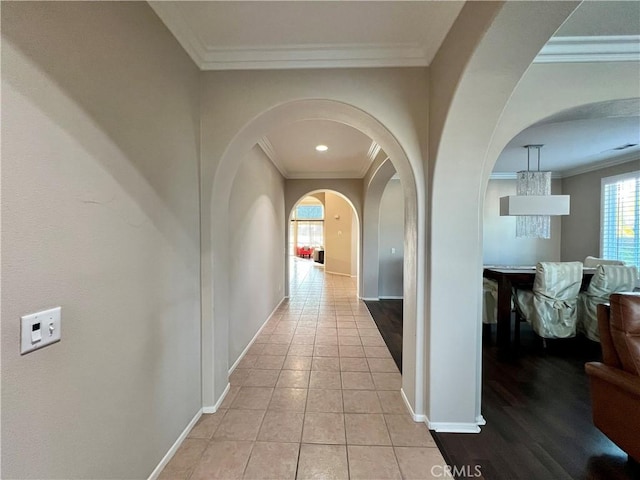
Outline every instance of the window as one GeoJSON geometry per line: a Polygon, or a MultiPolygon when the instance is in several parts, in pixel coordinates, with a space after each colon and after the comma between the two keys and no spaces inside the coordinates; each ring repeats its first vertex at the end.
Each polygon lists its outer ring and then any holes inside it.
{"type": "Polygon", "coordinates": [[[323,205],[299,205],[296,209],[295,219],[300,220],[323,220],[323,205]]]}
{"type": "Polygon", "coordinates": [[[602,258],[622,260],[628,265],[634,265],[640,268],[640,170],[630,173],[602,179],[601,240],[601,254],[602,258]]]}
{"type": "Polygon", "coordinates": [[[294,211],[292,216],[290,230],[290,252],[294,255],[297,247],[307,247],[318,248],[323,246],[324,242],[323,238],[324,226],[324,208],[322,204],[303,204],[297,206],[294,211]]]}
{"type": "Polygon", "coordinates": [[[310,246],[316,248],[323,245],[323,221],[297,221],[297,242],[299,246],[310,246]]]}

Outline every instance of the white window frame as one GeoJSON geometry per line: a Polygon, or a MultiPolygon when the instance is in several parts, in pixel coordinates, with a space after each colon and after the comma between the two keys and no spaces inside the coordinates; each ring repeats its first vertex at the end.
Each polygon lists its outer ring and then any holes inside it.
{"type": "MultiPolygon", "coordinates": [[[[604,258],[605,242],[605,186],[626,180],[633,179],[638,179],[640,176],[640,170],[629,172],[623,174],[601,178],[600,226],[600,256],[604,258]]],[[[640,233],[638,230],[640,229],[640,225],[636,224],[636,238],[640,233]]]]}

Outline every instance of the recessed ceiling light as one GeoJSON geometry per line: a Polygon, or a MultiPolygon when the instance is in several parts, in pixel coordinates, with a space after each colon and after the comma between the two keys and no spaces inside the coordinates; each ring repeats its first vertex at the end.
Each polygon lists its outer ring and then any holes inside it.
{"type": "Polygon", "coordinates": [[[328,150],[328,146],[320,144],[315,147],[316,150],[320,152],[324,152],[328,150]]]}

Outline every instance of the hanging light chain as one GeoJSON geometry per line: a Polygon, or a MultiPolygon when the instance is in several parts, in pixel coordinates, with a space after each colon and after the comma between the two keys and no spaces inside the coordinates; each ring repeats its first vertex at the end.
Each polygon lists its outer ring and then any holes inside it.
{"type": "Polygon", "coordinates": [[[523,147],[527,149],[527,171],[531,171],[530,166],[530,157],[531,149],[536,149],[537,151],[537,171],[540,171],[540,156],[541,156],[540,152],[541,148],[545,145],[541,144],[529,144],[531,145],[526,145],[523,147]]]}

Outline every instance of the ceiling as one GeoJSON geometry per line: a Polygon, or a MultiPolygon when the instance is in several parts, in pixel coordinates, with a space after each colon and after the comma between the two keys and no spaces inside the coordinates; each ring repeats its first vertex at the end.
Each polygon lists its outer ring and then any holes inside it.
{"type": "Polygon", "coordinates": [[[353,127],[329,120],[306,120],[280,126],[261,139],[258,144],[281,172],[285,178],[362,178],[379,152],[379,146],[367,136],[353,127]],[[316,151],[315,147],[320,144],[328,147],[328,151],[320,152],[316,151]]]}
{"type": "MultiPolygon", "coordinates": [[[[150,1],[151,6],[199,67],[203,70],[306,68],[428,66],[462,8],[464,1],[302,1],[292,2],[270,1],[150,1]]],[[[628,143],[640,143],[640,106],[636,103],[590,106],[547,119],[523,131],[510,142],[499,157],[494,169],[494,177],[505,178],[526,167],[526,144],[542,144],[542,167],[566,176],[601,167],[605,163],[612,164],[639,158],[640,146],[621,151],[613,149],[628,143]]],[[[258,144],[286,178],[362,178],[380,149],[372,140],[353,128],[336,122],[310,120],[280,126],[264,136],[258,144]],[[318,143],[326,144],[330,149],[322,154],[313,149],[318,143]]],[[[540,53],[535,62],[630,60],[640,58],[640,1],[586,1],[581,4],[540,53]]]]}
{"type": "MultiPolygon", "coordinates": [[[[494,167],[494,179],[502,174],[527,169],[527,149],[522,148],[527,145],[540,144],[544,145],[540,152],[542,170],[551,171],[558,177],[568,176],[640,158],[640,98],[589,104],[564,111],[543,120],[524,130],[512,139],[502,152],[494,167]],[[627,148],[620,147],[631,145],[627,148]]],[[[537,164],[532,162],[531,169],[537,168],[537,164]]]]}

